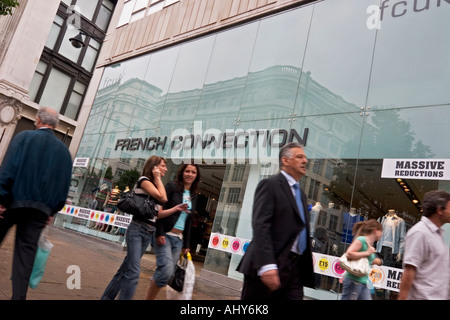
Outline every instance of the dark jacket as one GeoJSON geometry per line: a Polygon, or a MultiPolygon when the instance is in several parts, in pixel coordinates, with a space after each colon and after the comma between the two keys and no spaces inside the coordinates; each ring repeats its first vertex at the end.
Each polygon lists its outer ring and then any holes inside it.
{"type": "Polygon", "coordinates": [[[289,185],[282,173],[260,181],[256,189],[254,198],[252,222],[253,234],[253,238],[246,252],[237,268],[238,271],[252,277],[256,277],[258,271],[262,266],[270,264],[277,264],[281,283],[283,284],[284,279],[289,279],[290,265],[289,254],[293,244],[302,229],[307,228],[308,240],[308,245],[303,255],[307,260],[308,269],[303,276],[302,282],[304,286],[312,287],[314,284],[313,262],[311,250],[311,242],[309,236],[309,216],[306,196],[302,191],[302,199],[306,220],[305,225],[301,220],[296,202],[289,185]]]}
{"type": "Polygon", "coordinates": [[[16,135],[11,142],[0,168],[0,203],[9,209],[20,208],[34,208],[44,212],[49,216],[53,216],[64,207],[70,185],[72,169],[72,160],[67,146],[57,139],[52,129],[24,130],[16,135]]]}
{"type": "MultiPolygon", "coordinates": [[[[165,185],[168,201],[163,205],[163,209],[169,209],[179,204],[183,203],[183,191],[179,191],[177,186],[174,182],[170,182],[165,185]]],[[[157,219],[156,224],[156,237],[165,235],[165,233],[171,231],[175,225],[181,213],[180,211],[179,211],[165,218],[157,219]]],[[[192,223],[192,215],[195,210],[197,198],[197,194],[191,194],[192,200],[191,199],[192,205],[191,212],[188,216],[185,223],[185,227],[183,233],[183,248],[190,248],[190,235],[192,223]]]]}

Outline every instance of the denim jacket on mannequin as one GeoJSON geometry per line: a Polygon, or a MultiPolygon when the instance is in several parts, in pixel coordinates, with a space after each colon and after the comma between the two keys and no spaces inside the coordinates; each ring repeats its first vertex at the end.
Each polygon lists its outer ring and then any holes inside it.
{"type": "MultiPolygon", "coordinates": [[[[404,253],[404,240],[406,232],[405,220],[401,218],[396,215],[395,214],[393,218],[394,224],[393,233],[392,237],[393,241],[392,248],[392,254],[404,253]]],[[[382,224],[383,230],[387,227],[387,219],[390,218],[386,215],[381,218],[377,220],[382,224]]],[[[377,242],[377,252],[381,252],[383,244],[383,237],[377,242]]]]}

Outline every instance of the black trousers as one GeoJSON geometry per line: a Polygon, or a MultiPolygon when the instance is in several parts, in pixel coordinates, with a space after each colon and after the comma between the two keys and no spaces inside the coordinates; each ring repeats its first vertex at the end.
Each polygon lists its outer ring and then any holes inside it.
{"type": "Polygon", "coordinates": [[[16,234],[12,268],[12,300],[25,300],[27,293],[29,281],[31,275],[40,235],[48,220],[48,216],[43,212],[33,208],[19,208],[5,211],[0,219],[0,244],[1,244],[9,229],[16,224],[16,234]]]}
{"type": "Polygon", "coordinates": [[[268,299],[275,300],[303,300],[303,290],[302,277],[305,273],[306,265],[306,260],[301,256],[291,253],[289,256],[287,263],[287,267],[282,271],[284,275],[280,275],[281,283],[280,288],[274,291],[269,290],[262,282],[259,277],[255,277],[244,275],[244,281],[241,298],[243,300],[264,300],[268,299]]]}

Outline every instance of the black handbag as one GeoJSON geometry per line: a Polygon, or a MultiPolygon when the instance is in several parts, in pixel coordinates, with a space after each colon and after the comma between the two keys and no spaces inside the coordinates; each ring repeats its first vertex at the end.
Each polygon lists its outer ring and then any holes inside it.
{"type": "Polygon", "coordinates": [[[131,191],[125,195],[123,197],[117,204],[117,207],[122,211],[135,216],[140,219],[150,220],[154,219],[158,215],[158,211],[156,207],[157,204],[155,200],[142,189],[137,187],[142,179],[147,177],[141,177],[131,191]]]}
{"type": "Polygon", "coordinates": [[[178,261],[174,268],[174,272],[171,278],[169,279],[168,284],[171,288],[179,292],[183,291],[184,282],[186,271],[188,259],[185,259],[182,254],[180,257],[178,261]]]}

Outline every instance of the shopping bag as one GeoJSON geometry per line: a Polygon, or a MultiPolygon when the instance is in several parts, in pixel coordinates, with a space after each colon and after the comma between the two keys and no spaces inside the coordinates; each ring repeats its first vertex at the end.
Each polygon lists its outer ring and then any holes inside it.
{"type": "Polygon", "coordinates": [[[50,253],[54,245],[48,240],[47,236],[48,232],[47,226],[42,232],[38,243],[38,247],[34,262],[31,277],[30,275],[29,286],[30,288],[35,289],[41,280],[43,276],[45,269],[46,264],[48,260],[50,253]]]}
{"type": "Polygon", "coordinates": [[[166,298],[169,300],[191,300],[195,282],[195,267],[193,263],[192,258],[189,252],[186,254],[187,258],[181,255],[175,267],[174,274],[168,284],[169,284],[166,289],[166,298]],[[178,270],[178,273],[175,272],[178,270]],[[181,291],[180,289],[181,284],[181,291]]]}

